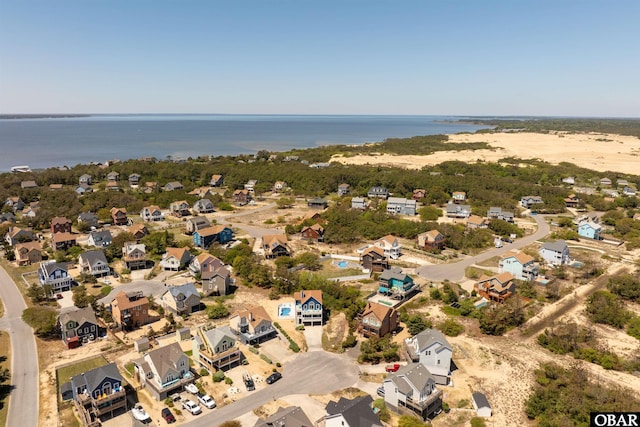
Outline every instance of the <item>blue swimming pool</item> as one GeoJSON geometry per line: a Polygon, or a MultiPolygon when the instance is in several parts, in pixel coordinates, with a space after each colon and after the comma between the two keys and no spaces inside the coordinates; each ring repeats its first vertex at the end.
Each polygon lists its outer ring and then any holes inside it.
{"type": "Polygon", "coordinates": [[[280,311],[280,315],[281,317],[285,317],[290,315],[291,309],[290,307],[281,307],[280,311]]]}
{"type": "Polygon", "coordinates": [[[277,311],[279,319],[280,318],[292,318],[293,316],[293,304],[291,303],[283,303],[278,306],[278,311],[277,311]]]}
{"type": "Polygon", "coordinates": [[[337,264],[339,268],[347,268],[347,264],[348,265],[347,261],[339,261],[337,264]]]}

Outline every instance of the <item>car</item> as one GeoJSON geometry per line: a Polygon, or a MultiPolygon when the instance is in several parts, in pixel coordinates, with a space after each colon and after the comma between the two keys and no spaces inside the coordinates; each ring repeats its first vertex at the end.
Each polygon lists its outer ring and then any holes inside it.
{"type": "Polygon", "coordinates": [[[196,395],[194,394],[198,394],[199,391],[196,385],[192,383],[190,383],[184,386],[185,390],[190,393],[196,395]]]}
{"type": "Polygon", "coordinates": [[[510,238],[506,237],[502,237],[501,240],[506,243],[513,243],[513,240],[510,238]]]}
{"type": "Polygon", "coordinates": [[[62,299],[63,297],[64,296],[60,293],[58,293],[57,295],[56,293],[56,298],[58,299],[62,299]]]}
{"type": "Polygon", "coordinates": [[[266,379],[266,383],[269,384],[275,383],[277,381],[282,378],[282,374],[278,372],[274,372],[266,379]]]}
{"type": "Polygon", "coordinates": [[[216,407],[216,402],[208,395],[199,393],[196,395],[199,402],[206,407],[210,409],[212,409],[216,407]]]}
{"type": "Polygon", "coordinates": [[[377,388],[376,392],[378,396],[384,397],[385,393],[384,387],[382,386],[377,388]]]}
{"type": "Polygon", "coordinates": [[[189,399],[185,400],[184,399],[181,403],[183,408],[184,409],[189,412],[193,415],[197,415],[201,413],[202,411],[199,405],[198,405],[193,401],[189,399]]]}
{"type": "Polygon", "coordinates": [[[244,373],[243,376],[243,381],[247,390],[247,391],[251,391],[255,390],[255,385],[253,380],[249,374],[248,373],[244,373]]]}
{"type": "Polygon", "coordinates": [[[166,407],[162,409],[161,414],[163,419],[169,424],[170,424],[176,421],[176,420],[173,414],[169,408],[166,407]]]}

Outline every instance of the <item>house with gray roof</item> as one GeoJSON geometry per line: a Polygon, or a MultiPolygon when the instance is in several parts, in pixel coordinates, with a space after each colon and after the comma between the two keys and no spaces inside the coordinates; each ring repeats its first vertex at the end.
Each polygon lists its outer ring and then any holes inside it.
{"type": "Polygon", "coordinates": [[[326,413],[324,420],[325,427],[381,427],[383,425],[378,417],[373,411],[373,398],[369,395],[350,399],[342,397],[337,401],[329,401],[325,409],[326,413]]]}
{"type": "Polygon", "coordinates": [[[57,293],[69,290],[71,289],[72,278],[68,273],[68,267],[67,263],[60,263],[53,261],[48,261],[44,262],[41,262],[38,271],[39,282],[41,286],[45,286],[50,290],[49,295],[51,297],[57,293]]]}
{"type": "Polygon", "coordinates": [[[100,328],[93,309],[89,306],[84,308],[76,308],[72,310],[61,313],[58,317],[58,325],[60,329],[62,341],[68,349],[77,347],[84,343],[95,340],[101,335],[100,328]]]}
{"type": "Polygon", "coordinates": [[[210,221],[206,217],[202,216],[197,216],[187,219],[185,222],[185,234],[192,235],[196,231],[211,226],[210,221]]]}
{"type": "Polygon", "coordinates": [[[448,385],[450,381],[451,373],[451,367],[452,347],[444,335],[439,331],[435,329],[426,329],[413,337],[405,339],[405,349],[408,360],[421,363],[428,368],[437,384],[448,385]]]}
{"type": "Polygon", "coordinates": [[[458,218],[460,219],[469,217],[471,213],[471,206],[469,205],[460,204],[448,203],[446,207],[446,216],[449,218],[458,218]]]}
{"type": "Polygon", "coordinates": [[[112,242],[112,236],[110,230],[101,230],[97,231],[93,231],[89,233],[87,241],[87,245],[91,246],[100,247],[104,247],[109,246],[112,242]]]}
{"type": "Polygon", "coordinates": [[[192,355],[195,362],[212,373],[218,370],[225,370],[242,363],[243,356],[238,345],[237,340],[235,335],[229,326],[223,326],[206,330],[199,328],[196,335],[192,340],[192,355]]]}
{"type": "Polygon", "coordinates": [[[80,184],[84,184],[91,185],[92,183],[92,176],[88,174],[84,174],[80,176],[79,179],[78,183],[80,184]]]}
{"type": "Polygon", "coordinates": [[[569,248],[567,244],[564,240],[558,240],[551,242],[545,242],[541,247],[539,251],[540,256],[549,264],[553,266],[565,265],[570,262],[570,253],[569,248]]]}
{"type": "Polygon", "coordinates": [[[77,220],[78,223],[84,223],[88,225],[90,227],[97,227],[99,223],[98,217],[96,213],[90,212],[83,212],[78,215],[77,220]]]}
{"type": "Polygon", "coordinates": [[[229,294],[231,291],[231,286],[233,285],[233,281],[230,270],[226,266],[222,265],[216,268],[207,269],[200,271],[202,286],[202,291],[205,296],[215,295],[222,296],[229,294]]]}
{"type": "Polygon", "coordinates": [[[200,310],[200,295],[196,288],[194,283],[188,283],[182,285],[169,287],[167,291],[161,295],[161,302],[162,306],[177,315],[188,314],[200,310]]]}
{"type": "Polygon", "coordinates": [[[416,215],[416,209],[417,203],[415,200],[411,199],[395,197],[389,197],[387,200],[387,213],[392,214],[409,215],[413,216],[416,215]]]}
{"type": "Polygon", "coordinates": [[[204,198],[195,202],[192,209],[196,213],[200,215],[201,214],[211,213],[214,212],[214,206],[210,199],[204,198]]]}
{"type": "Polygon", "coordinates": [[[406,366],[401,367],[397,372],[389,375],[383,382],[384,396],[385,403],[396,411],[410,415],[416,415],[424,420],[431,419],[442,409],[442,398],[443,392],[436,387],[436,381],[428,369],[421,363],[413,363],[406,366]]]}
{"type": "Polygon", "coordinates": [[[110,274],[111,270],[103,250],[101,249],[87,251],[79,255],[78,262],[82,273],[86,274],[90,274],[96,277],[101,277],[110,274]]]}
{"type": "Polygon", "coordinates": [[[279,408],[274,414],[267,418],[258,420],[254,426],[255,427],[311,427],[315,424],[311,422],[308,417],[300,407],[296,406],[291,406],[293,407],[279,408]]]}
{"type": "Polygon", "coordinates": [[[353,209],[366,210],[367,208],[367,201],[365,198],[361,197],[353,197],[351,200],[351,208],[353,209]]]}
{"type": "Polygon", "coordinates": [[[492,414],[492,410],[487,398],[483,393],[479,392],[473,392],[472,395],[472,403],[476,411],[478,417],[489,418],[492,414]]]}
{"type": "Polygon", "coordinates": [[[387,188],[382,186],[375,186],[370,188],[367,194],[368,198],[378,198],[387,199],[389,196],[389,192],[387,188]]]}
{"type": "Polygon", "coordinates": [[[134,375],[147,390],[156,400],[161,401],[165,400],[171,394],[182,391],[185,385],[192,383],[195,378],[191,372],[189,366],[189,359],[182,349],[179,343],[175,342],[170,344],[160,347],[148,352],[141,358],[133,361],[134,367],[134,375]]]}

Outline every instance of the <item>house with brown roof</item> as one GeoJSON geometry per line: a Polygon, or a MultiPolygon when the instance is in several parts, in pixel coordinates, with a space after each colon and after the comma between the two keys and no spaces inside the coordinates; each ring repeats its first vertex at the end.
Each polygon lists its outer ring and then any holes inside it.
{"type": "Polygon", "coordinates": [[[5,205],[11,208],[13,212],[15,212],[24,209],[25,205],[23,201],[22,201],[20,197],[8,197],[5,202],[5,205]]]}
{"type": "Polygon", "coordinates": [[[193,241],[195,246],[205,249],[208,249],[213,243],[225,244],[233,239],[233,230],[230,228],[223,225],[215,225],[200,229],[199,229],[193,233],[193,241]]]}
{"type": "Polygon", "coordinates": [[[206,330],[201,327],[198,328],[196,336],[192,340],[192,359],[201,367],[212,373],[218,370],[227,370],[241,363],[244,357],[239,347],[236,336],[227,325],[206,330]]]}
{"type": "Polygon", "coordinates": [[[324,240],[324,228],[320,224],[316,223],[309,226],[303,227],[301,231],[301,239],[318,241],[321,242],[324,240]]]}
{"type": "Polygon", "coordinates": [[[216,257],[206,252],[203,252],[198,255],[192,259],[189,268],[191,272],[195,275],[207,271],[212,271],[224,265],[222,261],[216,257]]]}
{"type": "Polygon", "coordinates": [[[10,246],[14,246],[18,243],[22,243],[32,241],[35,239],[35,235],[31,229],[32,228],[22,228],[15,226],[10,226],[5,236],[5,240],[10,246]]]}
{"type": "Polygon", "coordinates": [[[178,248],[176,247],[167,247],[165,254],[164,253],[162,259],[160,262],[161,267],[165,270],[177,271],[182,269],[188,264],[191,259],[191,255],[187,247],[178,248]]]}
{"type": "Polygon", "coordinates": [[[420,201],[425,198],[426,194],[426,190],[424,189],[415,189],[414,191],[413,189],[412,199],[416,201],[420,201]]]}
{"type": "Polygon", "coordinates": [[[140,240],[141,239],[148,234],[148,230],[146,226],[144,224],[140,223],[135,223],[128,227],[128,232],[132,234],[136,239],[136,240],[140,240]]]}
{"type": "Polygon", "coordinates": [[[466,193],[467,192],[459,191],[457,192],[453,192],[452,197],[452,202],[455,204],[462,204],[467,200],[466,193]]]}
{"type": "Polygon", "coordinates": [[[397,330],[399,323],[399,314],[393,307],[373,302],[368,302],[362,313],[358,317],[358,321],[357,332],[366,337],[374,336],[380,338],[397,330]]]}
{"type": "Polygon", "coordinates": [[[272,189],[272,192],[277,193],[279,193],[287,189],[288,187],[286,182],[284,181],[276,181],[272,189]]]}
{"type": "Polygon", "coordinates": [[[114,322],[125,331],[130,331],[146,324],[150,322],[151,318],[149,311],[150,306],[148,298],[143,295],[142,291],[126,293],[121,290],[111,302],[111,310],[114,322]]]}
{"type": "Polygon", "coordinates": [[[261,237],[261,247],[267,259],[275,258],[281,256],[290,256],[291,252],[288,243],[288,237],[284,234],[275,234],[271,235],[266,235],[261,237]]]}
{"type": "Polygon", "coordinates": [[[323,325],[323,294],[321,290],[303,290],[294,293],[295,307],[295,325],[298,326],[303,325],[308,326],[323,325]]]}
{"type": "Polygon", "coordinates": [[[180,217],[191,215],[189,203],[185,200],[181,200],[179,201],[175,201],[170,204],[170,211],[173,216],[180,217]]]}
{"type": "Polygon", "coordinates": [[[109,191],[120,191],[120,186],[118,181],[108,181],[106,184],[106,190],[109,191]]]}
{"type": "Polygon", "coordinates": [[[71,247],[77,245],[77,235],[67,232],[62,232],[58,233],[54,233],[51,238],[51,245],[56,251],[69,249],[71,247]]]}
{"type": "Polygon", "coordinates": [[[59,233],[64,232],[71,233],[72,229],[72,222],[68,219],[64,217],[56,217],[58,216],[52,218],[50,227],[51,233],[59,233]]]}
{"type": "Polygon", "coordinates": [[[238,205],[244,205],[248,203],[248,202],[252,200],[252,196],[248,189],[239,189],[234,191],[233,196],[233,201],[238,205]]]}
{"type": "Polygon", "coordinates": [[[15,260],[18,266],[24,266],[33,264],[42,261],[42,250],[41,246],[39,242],[35,241],[36,242],[32,242],[20,243],[16,244],[14,248],[15,260]]]}
{"type": "Polygon", "coordinates": [[[147,222],[152,221],[160,221],[164,219],[161,209],[157,205],[152,205],[143,208],[140,214],[142,220],[147,222]]]}
{"type": "Polygon", "coordinates": [[[38,186],[34,180],[26,180],[21,182],[21,188],[24,189],[33,189],[38,188],[38,186]]]}
{"type": "Polygon", "coordinates": [[[392,235],[387,235],[374,242],[374,246],[376,246],[383,249],[385,255],[392,259],[398,259],[401,255],[401,245],[397,237],[392,235]]]}
{"type": "Polygon", "coordinates": [[[389,268],[389,264],[387,256],[384,253],[383,249],[375,246],[371,246],[364,250],[360,256],[360,263],[363,269],[373,272],[381,272],[389,268]]]}
{"type": "Polygon", "coordinates": [[[515,293],[515,288],[514,277],[510,272],[505,272],[490,277],[483,274],[474,286],[474,288],[478,294],[489,300],[502,303],[515,293]]]}
{"type": "Polygon", "coordinates": [[[189,362],[189,358],[182,349],[179,343],[176,342],[154,349],[148,352],[141,358],[133,361],[134,367],[134,374],[136,378],[156,400],[163,401],[172,394],[181,392],[187,384],[192,383],[196,377],[190,372],[189,362]]]}
{"type": "Polygon", "coordinates": [[[63,188],[63,184],[57,183],[53,183],[49,185],[49,189],[52,190],[61,190],[63,188]]]}
{"type": "Polygon", "coordinates": [[[440,250],[444,249],[445,245],[445,238],[438,230],[434,229],[424,233],[419,234],[417,237],[417,246],[422,249],[427,251],[432,250],[440,250]]]}
{"type": "Polygon", "coordinates": [[[213,187],[218,187],[222,186],[223,182],[223,176],[218,174],[214,174],[216,175],[213,175],[210,181],[210,186],[213,187]]]}
{"type": "Polygon", "coordinates": [[[126,225],[130,222],[129,221],[126,208],[119,208],[113,207],[110,211],[111,217],[114,225],[126,225]]]}
{"type": "Polygon", "coordinates": [[[277,332],[273,325],[270,317],[262,306],[255,306],[232,315],[229,319],[230,324],[230,328],[238,337],[242,343],[249,345],[258,344],[268,340],[276,336],[277,332]]]}
{"type": "Polygon", "coordinates": [[[568,208],[577,208],[580,202],[580,199],[574,194],[570,195],[564,199],[565,205],[568,208]]]}
{"type": "Polygon", "coordinates": [[[498,272],[500,273],[507,272],[512,274],[517,280],[534,280],[537,278],[539,271],[539,267],[532,256],[520,251],[512,250],[501,256],[498,267],[498,272]]]}
{"type": "Polygon", "coordinates": [[[200,199],[206,198],[210,198],[214,196],[214,194],[211,190],[210,187],[206,187],[202,186],[204,187],[198,187],[188,193],[190,195],[196,196],[200,199]]]}
{"type": "Polygon", "coordinates": [[[472,229],[479,229],[488,228],[488,222],[486,218],[481,217],[477,215],[472,215],[467,218],[466,227],[472,229]]]}

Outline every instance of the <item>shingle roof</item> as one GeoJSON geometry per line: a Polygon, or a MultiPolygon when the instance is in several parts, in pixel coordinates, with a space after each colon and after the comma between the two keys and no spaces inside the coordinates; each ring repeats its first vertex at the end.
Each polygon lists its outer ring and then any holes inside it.
{"type": "Polygon", "coordinates": [[[48,277],[50,275],[58,269],[62,270],[66,272],[68,271],[68,264],[66,263],[52,262],[44,262],[40,264],[48,277]]]}
{"type": "Polygon", "coordinates": [[[294,293],[294,298],[296,301],[300,301],[300,304],[303,304],[311,298],[315,299],[318,303],[322,304],[323,298],[323,294],[321,290],[305,290],[294,293]]]}
{"type": "Polygon", "coordinates": [[[524,265],[530,262],[534,261],[534,258],[527,254],[523,252],[512,250],[509,251],[501,256],[501,259],[506,259],[512,257],[516,258],[520,264],[524,265]]]}
{"type": "Polygon", "coordinates": [[[439,331],[435,329],[427,329],[415,335],[418,345],[418,351],[420,351],[431,346],[435,343],[439,343],[441,347],[435,350],[437,351],[441,348],[446,348],[452,350],[451,346],[444,335],[439,331]]]}
{"type": "Polygon", "coordinates": [[[542,249],[550,250],[556,252],[564,252],[568,247],[567,243],[563,240],[558,240],[556,241],[550,242],[546,242],[542,245],[542,249]]]}
{"type": "Polygon", "coordinates": [[[395,383],[400,391],[407,396],[411,396],[414,388],[420,391],[423,390],[429,381],[435,382],[435,380],[427,368],[421,363],[414,363],[409,365],[401,367],[396,373],[389,376],[388,378],[395,383]]]}
{"type": "Polygon", "coordinates": [[[106,377],[118,380],[122,385],[122,377],[119,372],[115,363],[111,363],[104,366],[96,368],[79,375],[72,377],[72,383],[75,389],[82,384],[92,393],[106,377]]]}
{"type": "Polygon", "coordinates": [[[106,264],[108,263],[105,255],[103,251],[99,249],[87,251],[79,255],[84,260],[90,265],[94,265],[98,261],[104,262],[106,264]]]}
{"type": "Polygon", "coordinates": [[[381,422],[372,410],[372,406],[373,400],[369,394],[358,398],[348,399],[342,397],[336,402],[330,401],[326,407],[326,411],[329,416],[338,414],[342,414],[349,427],[375,427],[382,426],[381,422]]]}
{"type": "Polygon", "coordinates": [[[279,408],[276,413],[266,419],[257,421],[254,427],[278,427],[282,426],[287,427],[312,427],[313,424],[301,408],[297,406],[284,408],[279,408]]]}
{"type": "Polygon", "coordinates": [[[83,308],[74,310],[61,313],[59,316],[59,324],[66,325],[69,321],[73,321],[80,325],[86,322],[98,325],[97,320],[93,310],[90,306],[83,308]]]}
{"type": "Polygon", "coordinates": [[[174,298],[180,294],[184,294],[185,299],[190,297],[191,295],[195,295],[200,296],[196,288],[194,283],[188,283],[182,285],[169,287],[168,291],[174,298]]]}
{"type": "Polygon", "coordinates": [[[491,408],[490,404],[489,404],[488,400],[484,394],[479,392],[472,392],[472,397],[475,403],[478,408],[486,407],[487,408],[491,408]]]}
{"type": "Polygon", "coordinates": [[[161,378],[164,378],[168,370],[173,369],[178,369],[177,364],[181,356],[185,354],[178,343],[176,342],[165,346],[157,348],[149,352],[145,357],[155,368],[161,378]]]}

